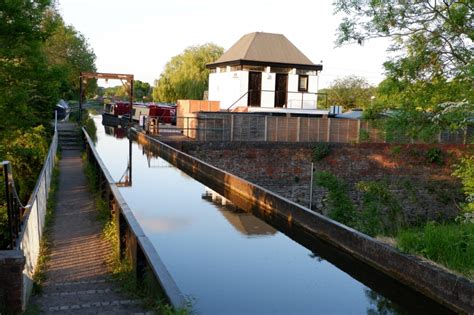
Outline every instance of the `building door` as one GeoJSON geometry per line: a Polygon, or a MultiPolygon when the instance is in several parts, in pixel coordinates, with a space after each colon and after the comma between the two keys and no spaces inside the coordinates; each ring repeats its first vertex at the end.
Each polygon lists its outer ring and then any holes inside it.
{"type": "Polygon", "coordinates": [[[276,74],[275,93],[275,102],[274,106],[277,107],[285,107],[287,101],[288,79],[288,75],[286,74],[276,74]]]}
{"type": "Polygon", "coordinates": [[[249,72],[249,83],[248,102],[248,106],[261,106],[261,93],[262,73],[260,72],[249,72]]]}

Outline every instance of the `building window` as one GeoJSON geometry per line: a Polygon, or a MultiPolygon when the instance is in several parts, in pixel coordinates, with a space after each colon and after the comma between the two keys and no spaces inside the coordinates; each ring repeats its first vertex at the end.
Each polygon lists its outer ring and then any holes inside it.
{"type": "Polygon", "coordinates": [[[304,91],[304,92],[308,91],[308,75],[299,75],[298,86],[298,91],[304,91]]]}

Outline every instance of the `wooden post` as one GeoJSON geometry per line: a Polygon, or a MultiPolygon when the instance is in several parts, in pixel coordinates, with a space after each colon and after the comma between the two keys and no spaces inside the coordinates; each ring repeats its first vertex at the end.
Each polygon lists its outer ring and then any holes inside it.
{"type": "Polygon", "coordinates": [[[358,119],[357,124],[357,143],[360,143],[360,135],[361,121],[362,120],[358,119]]]}
{"type": "Polygon", "coordinates": [[[328,119],[327,130],[327,141],[325,142],[330,142],[331,126],[331,118],[326,118],[328,119]]]}
{"type": "Polygon", "coordinates": [[[230,133],[230,141],[233,141],[234,135],[234,114],[231,114],[230,133]]]}
{"type": "Polygon", "coordinates": [[[265,142],[268,141],[268,116],[265,116],[264,125],[264,140],[265,142]]]}
{"type": "Polygon", "coordinates": [[[298,117],[297,120],[297,125],[296,129],[297,127],[296,141],[299,142],[300,142],[300,127],[301,117],[298,117]]]}

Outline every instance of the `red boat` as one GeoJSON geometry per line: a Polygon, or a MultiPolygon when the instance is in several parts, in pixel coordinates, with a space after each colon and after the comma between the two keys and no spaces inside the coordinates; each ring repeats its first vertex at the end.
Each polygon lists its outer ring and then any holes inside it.
{"type": "MultiPolygon", "coordinates": [[[[139,122],[141,116],[153,118],[158,118],[161,123],[176,124],[176,106],[168,104],[144,103],[133,103],[132,119],[139,122]]],[[[104,105],[104,114],[119,117],[126,115],[128,116],[130,112],[130,102],[117,102],[113,103],[104,105]]]]}

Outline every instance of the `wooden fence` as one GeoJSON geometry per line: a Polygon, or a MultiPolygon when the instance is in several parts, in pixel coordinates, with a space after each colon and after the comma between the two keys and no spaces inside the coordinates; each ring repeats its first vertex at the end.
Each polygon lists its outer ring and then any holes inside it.
{"type": "MultiPolygon", "coordinates": [[[[400,138],[387,140],[386,135],[367,121],[351,119],[306,117],[295,117],[260,115],[244,113],[206,112],[202,112],[184,117],[178,117],[178,128],[182,129],[182,133],[191,138],[203,141],[255,141],[278,142],[322,142],[355,143],[365,142],[380,143],[388,142],[415,143],[412,139],[400,138]]],[[[464,130],[457,132],[441,132],[434,141],[440,143],[452,143],[459,144],[468,143],[474,136],[472,128],[468,131],[464,130]]]]}

